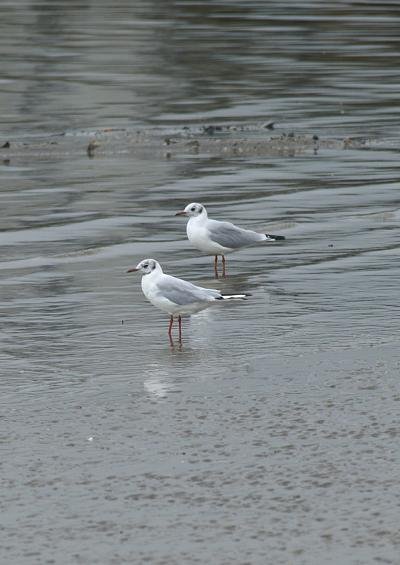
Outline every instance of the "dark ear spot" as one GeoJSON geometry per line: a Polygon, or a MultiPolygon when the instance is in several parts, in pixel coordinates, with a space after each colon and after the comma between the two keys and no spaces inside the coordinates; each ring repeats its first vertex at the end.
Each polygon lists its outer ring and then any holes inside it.
{"type": "Polygon", "coordinates": [[[152,263],[151,265],[151,269],[154,270],[156,267],[155,263],[152,263]]]}
{"type": "Polygon", "coordinates": [[[204,208],[200,206],[198,211],[200,212],[198,213],[202,213],[203,209],[204,208]]]}

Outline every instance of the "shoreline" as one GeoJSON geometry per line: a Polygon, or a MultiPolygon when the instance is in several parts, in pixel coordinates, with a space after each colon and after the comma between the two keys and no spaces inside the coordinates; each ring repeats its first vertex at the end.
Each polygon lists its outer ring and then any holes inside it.
{"type": "Polygon", "coordinates": [[[263,126],[250,126],[204,126],[200,128],[145,128],[141,129],[115,128],[105,128],[92,131],[63,132],[37,136],[30,138],[13,137],[3,138],[0,142],[0,158],[3,162],[13,159],[38,159],[49,158],[62,159],[86,154],[90,158],[101,156],[106,157],[114,155],[140,155],[144,157],[168,157],[186,155],[245,156],[281,155],[316,154],[321,150],[369,149],[377,143],[376,139],[360,136],[338,137],[321,137],[316,134],[290,131],[279,133],[272,132],[263,126]]]}

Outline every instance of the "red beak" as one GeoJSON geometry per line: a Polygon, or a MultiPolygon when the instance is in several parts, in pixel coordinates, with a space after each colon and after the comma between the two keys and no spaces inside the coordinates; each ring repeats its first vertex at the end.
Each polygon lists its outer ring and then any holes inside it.
{"type": "Polygon", "coordinates": [[[140,269],[135,268],[131,268],[126,272],[128,273],[135,272],[139,270],[140,269]]]}
{"type": "Polygon", "coordinates": [[[183,211],[179,211],[174,215],[177,216],[186,216],[187,214],[184,210],[183,211]]]}

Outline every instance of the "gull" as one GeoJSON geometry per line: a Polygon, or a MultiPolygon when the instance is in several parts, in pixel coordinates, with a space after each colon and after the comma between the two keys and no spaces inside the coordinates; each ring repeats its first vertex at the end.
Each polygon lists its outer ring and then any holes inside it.
{"type": "Polygon", "coordinates": [[[183,211],[179,211],[174,215],[190,217],[187,223],[187,237],[194,247],[207,254],[215,256],[214,263],[214,267],[215,277],[218,278],[218,255],[222,255],[222,276],[226,277],[225,255],[241,248],[251,246],[266,241],[276,241],[285,240],[285,237],[280,235],[264,234],[241,228],[231,223],[209,219],[206,209],[202,204],[196,203],[191,203],[186,206],[183,211]]]}
{"type": "Polygon", "coordinates": [[[225,295],[216,290],[201,287],[179,278],[164,273],[159,263],[154,259],[143,259],[135,268],[130,268],[127,272],[141,272],[142,276],[141,284],[143,293],[148,300],[156,307],[169,314],[170,318],[168,333],[171,344],[173,343],[172,338],[172,329],[174,317],[178,317],[179,331],[179,341],[181,344],[182,338],[182,316],[196,313],[207,308],[218,301],[233,299],[246,299],[249,294],[239,294],[225,295]]]}

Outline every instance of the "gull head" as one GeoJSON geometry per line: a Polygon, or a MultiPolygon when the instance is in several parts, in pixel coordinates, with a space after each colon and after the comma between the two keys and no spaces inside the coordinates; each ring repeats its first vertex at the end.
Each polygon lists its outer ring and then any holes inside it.
{"type": "Polygon", "coordinates": [[[128,273],[141,271],[142,275],[146,275],[151,273],[156,270],[161,270],[161,266],[160,265],[156,260],[152,259],[144,259],[135,267],[130,269],[127,271],[128,273]]]}
{"type": "Polygon", "coordinates": [[[196,217],[202,215],[206,217],[207,217],[207,213],[205,208],[202,204],[196,203],[192,203],[187,205],[184,209],[184,210],[178,212],[174,215],[179,216],[196,217]]]}

